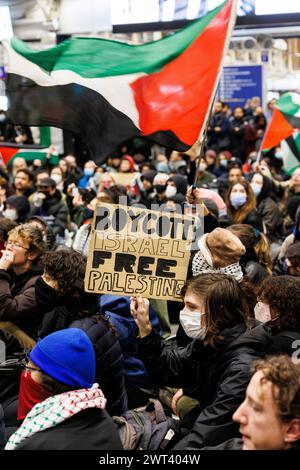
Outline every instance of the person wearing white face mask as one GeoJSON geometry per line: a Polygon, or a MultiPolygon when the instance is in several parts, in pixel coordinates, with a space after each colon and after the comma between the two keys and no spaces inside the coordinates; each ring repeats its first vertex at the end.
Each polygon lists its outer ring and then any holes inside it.
{"type": "Polygon", "coordinates": [[[232,183],[228,191],[226,201],[228,212],[229,225],[234,224],[248,224],[261,231],[263,231],[262,220],[256,209],[256,198],[250,183],[243,178],[239,178],[237,182],[232,183]]]}
{"type": "Polygon", "coordinates": [[[18,223],[22,223],[26,220],[29,215],[30,211],[30,205],[28,201],[27,197],[14,195],[7,198],[5,206],[7,208],[3,211],[2,215],[7,218],[18,223]]]}
{"type": "Polygon", "coordinates": [[[56,166],[58,167],[54,167],[51,171],[51,173],[50,177],[54,180],[56,184],[56,188],[61,192],[63,191],[64,187],[64,182],[63,173],[60,167],[56,166]]]}
{"type": "Polygon", "coordinates": [[[248,322],[249,308],[243,288],[237,281],[223,274],[204,274],[191,279],[187,282],[183,292],[185,306],[179,317],[187,332],[195,338],[186,348],[167,347],[161,337],[152,328],[149,319],[149,301],[139,296],[131,300],[131,313],[139,329],[138,343],[139,355],[150,372],[157,381],[159,386],[182,387],[184,394],[188,391],[190,396],[200,403],[183,418],[182,429],[191,431],[176,444],[175,449],[200,448],[204,445],[215,445],[238,435],[237,427],[231,421],[232,414],[243,400],[245,391],[250,378],[250,366],[253,361],[261,356],[270,343],[269,331],[261,324],[249,331],[248,322]]]}
{"type": "Polygon", "coordinates": [[[297,353],[297,341],[300,341],[300,320],[299,316],[300,306],[300,282],[292,276],[282,276],[268,277],[262,283],[258,292],[258,301],[254,310],[256,320],[266,323],[272,332],[272,343],[268,349],[268,353],[273,354],[286,354],[292,357],[297,353]]]}
{"type": "MultiPolygon", "coordinates": [[[[196,186],[202,188],[200,187],[204,187],[215,179],[215,175],[214,175],[208,171],[207,170],[207,164],[205,159],[203,158],[202,157],[199,165],[196,169],[197,173],[197,179],[196,186]]],[[[196,163],[197,165],[197,160],[196,163]]]]}
{"type": "Polygon", "coordinates": [[[177,194],[181,194],[185,196],[187,192],[187,180],[184,176],[180,175],[173,175],[167,182],[167,186],[165,192],[165,197],[167,198],[171,198],[175,196],[177,194]]]}

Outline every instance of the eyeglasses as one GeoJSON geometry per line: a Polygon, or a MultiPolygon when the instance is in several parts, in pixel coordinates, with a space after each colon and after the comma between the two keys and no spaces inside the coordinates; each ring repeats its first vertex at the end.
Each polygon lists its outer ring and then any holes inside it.
{"type": "Polygon", "coordinates": [[[4,245],[5,248],[9,246],[13,247],[17,249],[21,249],[21,248],[27,251],[30,249],[27,247],[25,247],[16,242],[8,240],[8,241],[5,242],[4,245]]]}
{"type": "Polygon", "coordinates": [[[24,368],[25,370],[36,371],[41,372],[41,370],[36,368],[35,368],[25,365],[24,368]]]}
{"type": "Polygon", "coordinates": [[[26,360],[24,364],[24,369],[27,370],[41,372],[41,370],[37,368],[32,367],[28,365],[29,363],[30,362],[26,360]]]}

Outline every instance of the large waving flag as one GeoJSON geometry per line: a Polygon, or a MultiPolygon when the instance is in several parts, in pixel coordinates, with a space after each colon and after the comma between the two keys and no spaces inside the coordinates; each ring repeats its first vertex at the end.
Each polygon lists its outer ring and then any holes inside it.
{"type": "Polygon", "coordinates": [[[221,70],[222,59],[228,46],[236,15],[236,0],[227,0],[204,17],[193,22],[181,30],[158,41],[136,46],[110,40],[90,38],[72,38],[51,49],[40,51],[34,51],[16,37],[6,44],[8,59],[7,93],[10,105],[9,114],[14,123],[38,126],[48,125],[65,129],[82,136],[85,140],[94,159],[99,163],[120,144],[133,137],[143,135],[160,144],[181,151],[189,149],[202,134],[214,96],[221,70]]]}
{"type": "Polygon", "coordinates": [[[280,144],[280,142],[292,136],[295,130],[300,129],[300,95],[298,94],[289,92],[282,95],[276,103],[276,107],[272,115],[272,117],[265,133],[261,146],[261,150],[268,150],[280,144]]]}

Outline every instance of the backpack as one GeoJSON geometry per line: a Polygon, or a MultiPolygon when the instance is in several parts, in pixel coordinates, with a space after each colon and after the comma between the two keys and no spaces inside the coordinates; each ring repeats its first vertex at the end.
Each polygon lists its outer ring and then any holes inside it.
{"type": "Polygon", "coordinates": [[[158,400],[150,399],[147,406],[127,411],[120,417],[114,415],[113,419],[118,429],[119,434],[124,450],[163,450],[169,447],[170,441],[174,442],[178,434],[177,429],[177,423],[170,415],[166,415],[168,412],[163,409],[162,405],[158,400]]]}

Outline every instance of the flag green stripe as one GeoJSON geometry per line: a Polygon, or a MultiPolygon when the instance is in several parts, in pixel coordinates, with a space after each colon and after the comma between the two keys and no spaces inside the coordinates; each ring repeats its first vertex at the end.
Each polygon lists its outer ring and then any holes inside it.
{"type": "MultiPolygon", "coordinates": [[[[31,162],[36,159],[45,162],[47,157],[47,152],[40,151],[36,150],[23,150],[21,149],[11,158],[7,164],[8,169],[11,166],[14,159],[20,157],[24,158],[25,161],[30,162],[31,162]]],[[[59,164],[59,159],[58,155],[52,154],[51,155],[49,161],[50,164],[55,166],[59,164]]]]}
{"type": "MultiPolygon", "coordinates": [[[[160,40],[141,45],[131,45],[111,40],[91,38],[71,38],[52,48],[42,51],[35,51],[16,37],[11,40],[11,44],[14,50],[32,62],[49,72],[57,70],[70,70],[86,78],[94,78],[129,74],[141,72],[150,73],[158,71],[166,64],[182,53],[199,35],[222,9],[229,0],[226,0],[218,7],[202,18],[194,21],[181,30],[160,40]]],[[[201,57],[195,58],[195,60],[201,60],[201,57]]]]}
{"type": "Polygon", "coordinates": [[[282,113],[294,116],[296,115],[300,118],[299,113],[298,115],[296,114],[300,112],[300,95],[298,95],[294,93],[285,93],[280,97],[276,103],[276,106],[282,113]]]}

